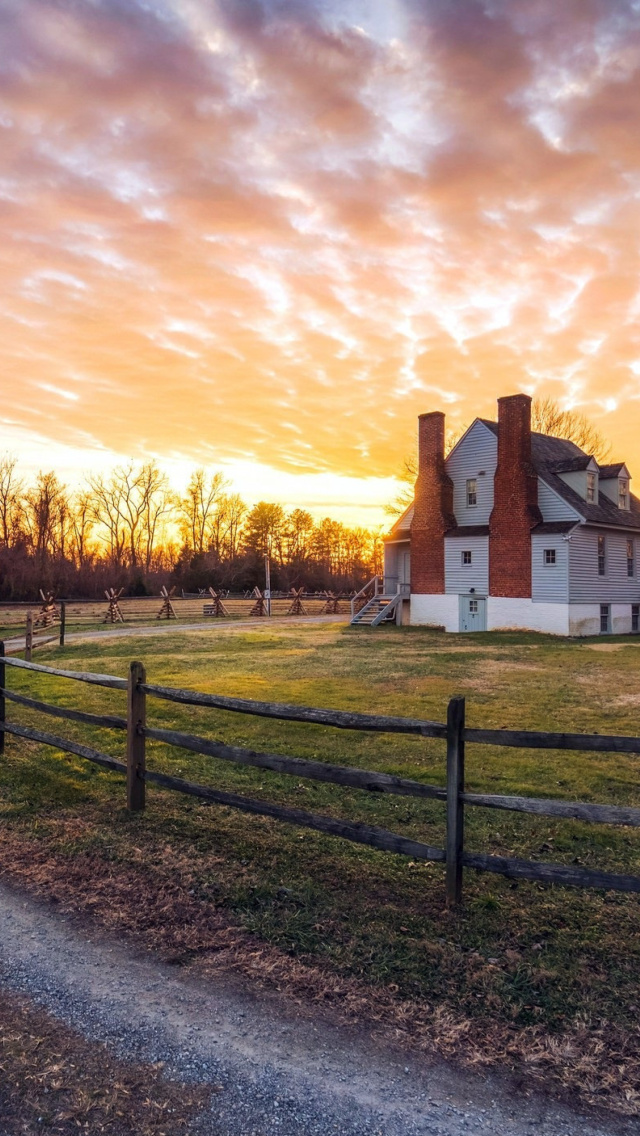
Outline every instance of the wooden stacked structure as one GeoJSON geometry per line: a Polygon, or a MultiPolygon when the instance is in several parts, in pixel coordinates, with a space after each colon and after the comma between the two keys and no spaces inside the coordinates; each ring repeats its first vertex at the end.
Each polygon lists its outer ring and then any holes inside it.
{"type": "Polygon", "coordinates": [[[118,622],[125,622],[118,602],[125,588],[121,588],[116,592],[114,588],[105,589],[105,595],[108,601],[108,608],[103,622],[114,624],[118,622]]]}
{"type": "Polygon", "coordinates": [[[255,598],[255,602],[253,606],[250,610],[249,614],[255,616],[268,616],[267,600],[263,592],[259,588],[255,587],[251,595],[255,598]]]}
{"type": "Polygon", "coordinates": [[[302,597],[304,592],[304,588],[299,588],[298,590],[291,588],[292,602],[287,614],[288,615],[307,615],[308,613],[302,601],[302,597]]]}
{"type": "Polygon", "coordinates": [[[166,587],[162,585],[160,594],[163,601],[162,605],[157,615],[157,619],[176,619],[177,617],[172,602],[172,598],[175,594],[176,588],[172,587],[169,592],[166,587]]]}
{"type": "Polygon", "coordinates": [[[221,617],[228,617],[230,614],[223,602],[222,591],[218,593],[211,586],[208,590],[212,602],[203,605],[203,613],[206,616],[221,617]]]}
{"type": "Polygon", "coordinates": [[[39,614],[34,622],[34,627],[49,627],[60,620],[60,613],[54,598],[54,593],[49,591],[45,592],[41,588],[39,592],[42,603],[39,614]]]}

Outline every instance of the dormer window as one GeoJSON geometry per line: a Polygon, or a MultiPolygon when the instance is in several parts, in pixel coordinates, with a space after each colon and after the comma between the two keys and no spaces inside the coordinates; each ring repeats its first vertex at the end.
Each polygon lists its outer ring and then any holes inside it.
{"type": "Polygon", "coordinates": [[[627,478],[619,478],[618,483],[618,508],[626,510],[629,508],[629,482],[627,478]]]}
{"type": "Polygon", "coordinates": [[[587,472],[587,480],[586,501],[589,503],[594,503],[596,499],[596,473],[587,472]]]}

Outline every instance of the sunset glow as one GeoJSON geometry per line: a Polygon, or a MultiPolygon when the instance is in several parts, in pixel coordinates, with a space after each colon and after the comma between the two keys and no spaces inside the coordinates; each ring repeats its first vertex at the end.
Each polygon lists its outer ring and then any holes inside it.
{"type": "Polygon", "coordinates": [[[3,48],[0,85],[1,347],[1,448],[17,453],[24,468],[54,467],[70,481],[125,459],[155,457],[183,484],[194,464],[222,469],[247,500],[272,499],[363,524],[380,523],[421,410],[445,409],[454,428],[478,414],[494,415],[495,397],[520,390],[554,397],[592,417],[639,479],[636,444],[640,422],[640,5],[632,0],[311,0],[4,0],[0,21],[3,48]]]}

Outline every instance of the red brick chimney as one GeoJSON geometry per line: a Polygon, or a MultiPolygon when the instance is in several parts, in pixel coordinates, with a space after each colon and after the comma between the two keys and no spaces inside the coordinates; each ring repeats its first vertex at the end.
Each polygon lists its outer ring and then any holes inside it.
{"type": "Polygon", "coordinates": [[[538,505],[538,478],[532,463],[531,448],[531,399],[523,393],[498,399],[498,459],[494,482],[494,505],[490,518],[489,595],[501,597],[528,598],[532,593],[531,568],[531,530],[543,520],[538,505]]]}
{"type": "Polygon", "coordinates": [[[457,525],[453,511],[453,484],[446,472],[444,459],[445,417],[440,411],[419,415],[418,476],[416,481],[414,511],[411,529],[411,592],[423,594],[445,594],[444,533],[457,525]]]}

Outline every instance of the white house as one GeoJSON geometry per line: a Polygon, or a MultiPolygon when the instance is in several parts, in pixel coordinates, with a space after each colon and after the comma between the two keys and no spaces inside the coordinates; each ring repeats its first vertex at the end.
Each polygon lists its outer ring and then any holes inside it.
{"type": "Polygon", "coordinates": [[[413,624],[443,626],[448,632],[516,628],[571,635],[639,632],[640,628],[640,501],[630,493],[630,474],[624,463],[602,466],[570,441],[531,432],[531,400],[523,394],[498,399],[498,422],[477,418],[448,456],[444,456],[444,414],[436,413],[419,416],[419,468],[414,502],[397,521],[385,540],[385,596],[406,595],[404,619],[413,624]]]}

